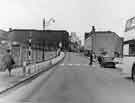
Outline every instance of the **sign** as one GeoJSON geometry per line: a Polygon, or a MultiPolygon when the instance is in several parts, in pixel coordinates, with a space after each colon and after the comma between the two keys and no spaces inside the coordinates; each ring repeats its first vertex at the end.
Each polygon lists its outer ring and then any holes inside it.
{"type": "Polygon", "coordinates": [[[124,45],[123,50],[123,55],[129,55],[129,44],[125,44],[127,45],[124,45]]]}
{"type": "Polygon", "coordinates": [[[130,30],[135,29],[135,17],[131,18],[126,21],[125,29],[125,33],[126,32],[130,30]]]}

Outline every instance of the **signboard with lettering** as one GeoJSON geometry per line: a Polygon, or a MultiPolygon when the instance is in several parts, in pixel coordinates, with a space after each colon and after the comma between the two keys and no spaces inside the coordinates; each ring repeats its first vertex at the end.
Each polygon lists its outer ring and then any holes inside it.
{"type": "Polygon", "coordinates": [[[135,17],[131,18],[126,21],[125,29],[125,33],[126,32],[130,30],[135,29],[135,17]]]}
{"type": "Polygon", "coordinates": [[[123,55],[129,55],[129,44],[125,44],[127,45],[124,45],[123,50],[123,55]]]}

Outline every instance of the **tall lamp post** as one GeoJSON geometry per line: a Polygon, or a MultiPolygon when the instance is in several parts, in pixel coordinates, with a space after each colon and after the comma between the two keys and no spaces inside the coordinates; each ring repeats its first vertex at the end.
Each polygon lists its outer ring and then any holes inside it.
{"type": "Polygon", "coordinates": [[[46,27],[50,25],[52,23],[50,22],[55,23],[55,19],[53,17],[51,18],[47,21],[46,21],[44,17],[43,19],[43,31],[45,31],[46,27]]]}
{"type": "Polygon", "coordinates": [[[91,47],[91,52],[95,51],[94,50],[94,45],[96,42],[96,37],[95,30],[95,26],[93,26],[89,25],[92,27],[91,34],[92,32],[92,37],[91,35],[92,39],[91,37],[92,40],[91,44],[92,42],[91,47]]]}
{"type": "MultiPolygon", "coordinates": [[[[55,19],[53,18],[54,17],[50,18],[47,22],[44,17],[43,19],[43,31],[45,31],[47,26],[48,26],[52,23],[55,23],[55,19]]],[[[45,40],[43,40],[42,43],[42,53],[43,51],[42,58],[43,62],[44,61],[45,53],[44,55],[45,51],[44,47],[45,45],[45,40]]]]}

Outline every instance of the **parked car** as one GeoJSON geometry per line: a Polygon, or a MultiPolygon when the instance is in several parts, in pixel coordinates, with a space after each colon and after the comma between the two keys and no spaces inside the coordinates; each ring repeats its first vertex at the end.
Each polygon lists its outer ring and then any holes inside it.
{"type": "Polygon", "coordinates": [[[114,62],[114,58],[113,57],[103,56],[102,58],[101,67],[108,68],[115,68],[115,64],[117,63],[114,62]]]}
{"type": "Polygon", "coordinates": [[[131,77],[131,79],[135,81],[135,57],[133,56],[123,56],[122,61],[121,59],[121,63],[117,64],[116,67],[121,69],[121,72],[125,74],[123,75],[127,77],[131,77]]]}

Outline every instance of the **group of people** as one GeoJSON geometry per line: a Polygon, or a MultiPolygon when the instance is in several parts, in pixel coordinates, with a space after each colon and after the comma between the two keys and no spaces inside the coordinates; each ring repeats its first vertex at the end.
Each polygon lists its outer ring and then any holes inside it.
{"type": "Polygon", "coordinates": [[[102,60],[102,56],[95,56],[97,55],[93,52],[88,51],[90,52],[88,52],[89,60],[89,65],[92,65],[94,61],[95,62],[99,62],[97,63],[101,64],[103,59],[102,60]]]}

